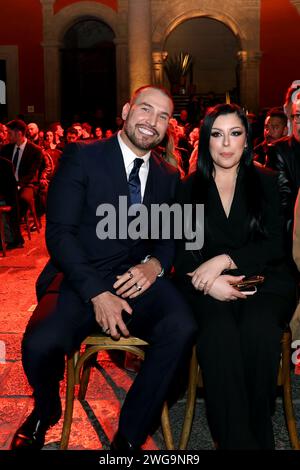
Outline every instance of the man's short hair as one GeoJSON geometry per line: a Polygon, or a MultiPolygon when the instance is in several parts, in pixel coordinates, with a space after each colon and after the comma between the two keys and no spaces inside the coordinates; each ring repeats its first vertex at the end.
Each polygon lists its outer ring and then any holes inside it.
{"type": "Polygon", "coordinates": [[[300,99],[300,90],[299,93],[296,94],[294,98],[294,103],[293,104],[297,103],[300,99]]]}
{"type": "Polygon", "coordinates": [[[16,119],[7,123],[6,126],[9,129],[15,131],[20,131],[24,136],[25,134],[27,129],[27,125],[26,124],[23,120],[16,119]]]}
{"type": "Polygon", "coordinates": [[[86,130],[89,133],[91,133],[92,129],[92,127],[89,123],[85,122],[81,125],[82,129],[86,130]]]}
{"type": "Polygon", "coordinates": [[[49,125],[48,130],[50,130],[54,133],[56,132],[58,127],[62,125],[61,124],[59,121],[55,121],[57,122],[53,122],[49,125]]]}
{"type": "Polygon", "coordinates": [[[282,120],[284,126],[287,126],[287,117],[283,110],[279,108],[271,108],[268,112],[266,116],[266,118],[269,117],[276,117],[282,120]]]}
{"type": "Polygon", "coordinates": [[[73,126],[69,127],[66,131],[66,134],[76,134],[74,135],[78,136],[78,130],[74,127],[73,126]]]}
{"type": "Polygon", "coordinates": [[[134,91],[130,103],[133,104],[140,93],[147,89],[152,89],[160,91],[160,92],[168,97],[171,101],[174,107],[174,105],[172,96],[170,93],[167,89],[161,86],[155,85],[145,85],[134,91]]]}

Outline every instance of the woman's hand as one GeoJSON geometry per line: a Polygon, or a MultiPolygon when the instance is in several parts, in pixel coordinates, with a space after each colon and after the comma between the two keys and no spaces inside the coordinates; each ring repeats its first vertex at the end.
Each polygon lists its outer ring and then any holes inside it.
{"type": "Polygon", "coordinates": [[[214,282],[211,288],[208,293],[212,297],[217,300],[222,301],[228,301],[240,299],[246,299],[247,296],[235,288],[230,284],[237,283],[242,280],[244,276],[220,275],[214,282]]]}
{"type": "Polygon", "coordinates": [[[214,257],[200,265],[197,269],[192,272],[187,274],[192,277],[192,283],[195,289],[204,291],[204,294],[207,294],[215,281],[221,274],[224,270],[229,268],[229,263],[231,268],[235,268],[235,265],[232,266],[233,261],[229,257],[228,255],[223,254],[214,257]]]}

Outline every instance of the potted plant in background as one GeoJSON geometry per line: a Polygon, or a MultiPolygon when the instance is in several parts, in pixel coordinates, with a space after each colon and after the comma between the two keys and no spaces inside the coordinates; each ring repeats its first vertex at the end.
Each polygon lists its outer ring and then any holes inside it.
{"type": "Polygon", "coordinates": [[[165,71],[171,86],[171,92],[173,95],[180,94],[180,93],[185,94],[186,90],[186,85],[187,75],[191,68],[192,64],[192,58],[191,54],[183,52],[179,52],[179,54],[169,57],[165,63],[164,68],[165,71]]]}

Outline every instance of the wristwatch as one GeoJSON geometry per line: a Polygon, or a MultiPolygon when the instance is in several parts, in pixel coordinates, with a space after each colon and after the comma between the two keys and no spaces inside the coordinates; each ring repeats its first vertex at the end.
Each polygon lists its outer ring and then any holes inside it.
{"type": "MultiPolygon", "coordinates": [[[[142,261],[141,259],[141,263],[144,264],[152,258],[152,255],[147,255],[142,261]]],[[[160,278],[161,277],[164,275],[164,268],[162,268],[160,272],[160,273],[156,276],[160,278]]]]}

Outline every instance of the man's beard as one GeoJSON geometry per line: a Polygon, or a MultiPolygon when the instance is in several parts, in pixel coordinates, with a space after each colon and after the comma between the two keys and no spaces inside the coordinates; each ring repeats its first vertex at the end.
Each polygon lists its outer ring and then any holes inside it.
{"type": "Polygon", "coordinates": [[[142,135],[140,135],[140,138],[137,138],[134,131],[137,126],[136,125],[133,129],[125,123],[123,129],[126,135],[133,145],[140,150],[150,150],[156,147],[162,140],[162,138],[158,135],[156,131],[152,131],[155,132],[155,133],[152,141],[148,141],[147,138],[149,136],[144,135],[144,141],[142,135]]]}

